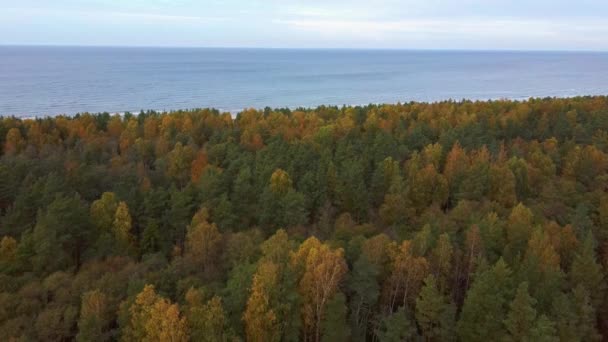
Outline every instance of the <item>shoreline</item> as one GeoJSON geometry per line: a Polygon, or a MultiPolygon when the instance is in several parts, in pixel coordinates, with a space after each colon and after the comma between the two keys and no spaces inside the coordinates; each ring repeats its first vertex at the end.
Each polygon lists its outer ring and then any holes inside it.
{"type": "Polygon", "coordinates": [[[557,96],[537,96],[510,98],[505,97],[478,99],[472,98],[435,100],[433,101],[417,101],[419,100],[376,103],[372,102],[359,104],[324,104],[304,106],[292,106],[274,107],[270,106],[262,107],[248,107],[240,109],[232,109],[228,110],[214,107],[201,107],[169,109],[146,109],[119,111],[77,112],[72,114],[66,113],[31,115],[0,114],[0,118],[14,118],[22,120],[33,120],[58,117],[74,117],[80,115],[97,115],[108,114],[112,116],[116,115],[123,116],[128,113],[136,116],[143,112],[144,113],[150,112],[160,114],[169,114],[177,112],[194,112],[204,110],[217,111],[221,114],[229,114],[234,117],[246,110],[253,109],[259,111],[264,111],[267,107],[274,111],[285,110],[287,109],[293,111],[297,110],[312,111],[322,107],[341,108],[350,108],[374,106],[390,106],[404,104],[427,104],[429,105],[443,103],[462,103],[469,102],[473,103],[486,102],[507,101],[515,103],[523,103],[535,100],[588,98],[599,98],[608,97],[608,92],[605,94],[581,95],[557,96]]]}

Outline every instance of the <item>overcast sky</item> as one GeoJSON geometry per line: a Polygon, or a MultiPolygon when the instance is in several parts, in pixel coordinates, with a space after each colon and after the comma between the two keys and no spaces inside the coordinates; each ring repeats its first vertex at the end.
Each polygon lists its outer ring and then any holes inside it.
{"type": "Polygon", "coordinates": [[[41,0],[0,0],[0,44],[151,46],[336,48],[459,49],[576,50],[608,50],[608,0],[305,0],[41,0]]]}

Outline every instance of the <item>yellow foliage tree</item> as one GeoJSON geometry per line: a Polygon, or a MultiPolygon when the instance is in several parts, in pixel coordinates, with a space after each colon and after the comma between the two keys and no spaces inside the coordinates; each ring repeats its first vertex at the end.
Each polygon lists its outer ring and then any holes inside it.
{"type": "Polygon", "coordinates": [[[114,138],[118,138],[121,135],[123,128],[122,118],[118,115],[114,115],[108,122],[107,127],[107,131],[110,136],[114,138]]]}
{"type": "Polygon", "coordinates": [[[417,257],[413,255],[411,241],[405,240],[398,250],[392,252],[390,269],[391,273],[385,283],[383,291],[383,295],[386,306],[387,312],[392,312],[399,306],[405,306],[411,300],[416,298],[421,287],[423,279],[429,274],[429,265],[427,261],[424,257],[417,257]]]}
{"type": "Polygon", "coordinates": [[[114,193],[110,192],[104,192],[100,199],[96,200],[91,204],[90,213],[92,220],[97,227],[101,230],[109,231],[113,224],[114,217],[116,213],[118,202],[114,193]]]}
{"type": "Polygon", "coordinates": [[[100,290],[96,289],[83,294],[81,302],[80,317],[78,323],[78,330],[77,341],[104,341],[109,340],[109,336],[107,327],[111,320],[111,314],[107,296],[102,292],[100,290]]]}
{"type": "Polygon", "coordinates": [[[129,213],[129,208],[125,202],[120,202],[117,207],[114,218],[113,227],[113,232],[116,239],[120,244],[128,249],[133,247],[134,238],[131,232],[132,226],[132,219],[129,213]]]}
{"type": "Polygon", "coordinates": [[[200,150],[195,159],[191,162],[191,181],[196,184],[199,182],[201,175],[202,177],[203,172],[208,164],[208,160],[206,151],[200,150]]]}
{"type": "Polygon", "coordinates": [[[278,194],[283,194],[287,192],[292,186],[292,181],[288,173],[281,169],[277,169],[272,173],[270,181],[270,188],[273,193],[278,194]]]}
{"type": "Polygon", "coordinates": [[[122,341],[151,341],[174,342],[188,341],[189,336],[187,322],[185,317],[181,317],[178,305],[172,303],[168,300],[157,295],[153,285],[146,285],[142,291],[137,296],[133,305],[129,308],[130,318],[129,324],[125,329],[122,336],[122,341]]]}
{"type": "Polygon", "coordinates": [[[469,164],[469,160],[466,153],[459,143],[456,143],[448,154],[446,160],[444,170],[444,174],[448,181],[450,186],[461,177],[465,173],[468,168],[469,164]]]}
{"type": "Polygon", "coordinates": [[[12,262],[15,258],[17,250],[17,241],[13,238],[9,236],[4,236],[0,242],[0,263],[8,263],[12,262]]]}
{"type": "Polygon", "coordinates": [[[256,273],[254,276],[251,291],[243,317],[247,339],[247,341],[256,342],[268,342],[279,341],[281,337],[278,319],[271,304],[271,294],[278,283],[279,271],[279,266],[271,261],[267,261],[260,264],[256,273]]]}
{"type": "Polygon", "coordinates": [[[192,163],[196,157],[196,153],[192,146],[189,145],[183,146],[181,142],[175,144],[174,148],[167,156],[167,175],[181,184],[186,184],[191,177],[192,163]]]}
{"type": "Polygon", "coordinates": [[[159,299],[151,309],[149,320],[146,322],[145,327],[147,335],[145,341],[173,342],[188,341],[189,339],[187,322],[185,318],[180,316],[179,308],[177,304],[173,304],[169,301],[165,299],[159,299]]]}
{"type": "Polygon", "coordinates": [[[215,224],[211,224],[207,220],[208,215],[207,210],[203,208],[194,216],[191,224],[188,228],[186,239],[185,252],[185,256],[195,265],[202,268],[204,272],[209,272],[213,270],[221,249],[222,236],[215,224]]]}
{"type": "Polygon", "coordinates": [[[329,246],[320,242],[317,238],[311,237],[302,244],[297,252],[292,255],[292,262],[296,269],[301,269],[303,272],[298,286],[298,290],[303,299],[302,317],[304,328],[304,340],[314,341],[316,342],[320,341],[321,335],[321,323],[325,315],[326,304],[336,293],[342,280],[348,269],[344,257],[344,253],[343,249],[331,250],[329,246]]]}
{"type": "Polygon", "coordinates": [[[7,155],[11,155],[19,152],[25,143],[20,131],[18,128],[11,128],[7,133],[4,147],[4,151],[7,155]]]}

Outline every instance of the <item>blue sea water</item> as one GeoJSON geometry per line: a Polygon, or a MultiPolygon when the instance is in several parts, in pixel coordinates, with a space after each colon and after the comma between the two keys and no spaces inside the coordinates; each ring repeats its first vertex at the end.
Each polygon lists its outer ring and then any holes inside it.
{"type": "Polygon", "coordinates": [[[608,53],[578,52],[498,52],[460,51],[249,49],[177,48],[52,47],[0,46],[0,115],[36,116],[90,112],[135,112],[143,109],[166,110],[212,107],[225,111],[235,112],[247,108],[280,107],[407,102],[412,101],[436,101],[450,99],[525,99],[530,97],[592,95],[608,95],[608,53]]]}

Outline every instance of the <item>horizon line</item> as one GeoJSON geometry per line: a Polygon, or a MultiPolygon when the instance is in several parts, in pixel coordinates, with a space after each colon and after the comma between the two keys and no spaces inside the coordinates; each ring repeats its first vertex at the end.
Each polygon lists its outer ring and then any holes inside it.
{"type": "Polygon", "coordinates": [[[503,48],[492,49],[476,48],[431,48],[383,47],[299,47],[261,46],[215,46],[185,45],[122,45],[100,44],[61,44],[45,43],[41,44],[5,43],[0,43],[0,47],[38,47],[93,48],[103,48],[160,49],[205,49],[264,50],[329,50],[362,51],[425,51],[448,52],[549,52],[572,53],[608,53],[608,50],[578,49],[531,49],[503,48]]]}

